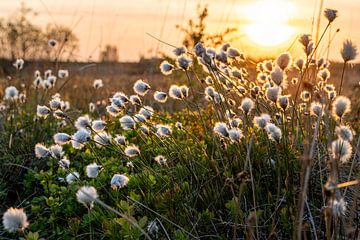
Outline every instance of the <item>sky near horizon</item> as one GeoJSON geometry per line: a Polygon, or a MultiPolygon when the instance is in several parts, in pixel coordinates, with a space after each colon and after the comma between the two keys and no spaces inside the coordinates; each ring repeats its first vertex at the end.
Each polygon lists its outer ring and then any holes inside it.
{"type": "MultiPolygon", "coordinates": [[[[183,35],[175,26],[177,24],[185,26],[190,18],[195,19],[197,15],[196,8],[197,4],[207,5],[209,9],[209,15],[207,23],[207,32],[218,33],[229,27],[238,29],[232,36],[233,44],[247,55],[254,57],[263,57],[275,55],[287,50],[300,33],[311,33],[314,12],[318,13],[320,0],[131,0],[37,0],[0,0],[0,18],[8,18],[15,14],[23,2],[37,13],[33,18],[33,23],[42,27],[54,22],[71,27],[80,40],[79,60],[98,60],[99,52],[107,43],[118,47],[120,61],[136,61],[142,56],[151,57],[160,52],[169,53],[172,49],[150,37],[145,33],[149,33],[171,44],[180,46],[183,35]]],[[[340,31],[334,38],[329,55],[331,60],[340,60],[340,50],[344,39],[352,39],[360,49],[360,27],[355,23],[360,23],[360,0],[324,0],[323,7],[333,8],[339,10],[339,17],[335,21],[331,29],[332,34],[340,27],[340,31]]],[[[295,57],[301,55],[299,44],[295,43],[291,51],[295,57]]],[[[325,27],[328,20],[321,18],[321,30],[325,27]]],[[[327,43],[328,34],[324,38],[327,43]]],[[[321,50],[325,55],[325,49],[321,50]]]]}

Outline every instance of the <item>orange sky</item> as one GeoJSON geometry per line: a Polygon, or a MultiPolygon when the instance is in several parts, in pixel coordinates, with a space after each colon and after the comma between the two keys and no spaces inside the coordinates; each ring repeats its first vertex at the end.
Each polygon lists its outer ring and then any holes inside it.
{"type": "MultiPolygon", "coordinates": [[[[32,19],[35,24],[44,26],[48,23],[55,21],[68,26],[74,26],[77,21],[79,23],[73,30],[80,39],[80,45],[79,60],[98,59],[100,46],[110,43],[118,47],[121,61],[137,61],[140,55],[155,56],[157,47],[160,52],[170,52],[171,48],[159,43],[145,34],[147,32],[160,37],[165,41],[175,45],[181,45],[182,34],[175,28],[176,23],[185,25],[187,20],[196,16],[196,7],[198,3],[207,4],[209,8],[208,32],[219,32],[227,27],[233,27],[239,30],[233,36],[237,39],[233,44],[245,52],[245,54],[257,57],[273,55],[286,50],[299,33],[311,33],[312,19],[314,8],[320,0],[186,0],[61,0],[25,0],[26,5],[39,13],[32,19]],[[284,7],[291,3],[291,13],[286,16],[286,25],[291,27],[290,36],[283,44],[272,46],[261,46],[251,41],[247,30],[252,21],[256,21],[249,12],[254,12],[254,17],[258,11],[259,17],[269,14],[273,17],[285,12],[284,7]],[[254,8],[256,1],[267,1],[267,9],[254,8]]],[[[340,17],[334,22],[333,31],[340,27],[340,31],[335,37],[330,55],[331,59],[339,60],[339,50],[344,39],[351,38],[360,48],[360,28],[356,23],[360,22],[360,0],[324,0],[324,7],[328,7],[338,9],[340,17]]],[[[261,37],[261,41],[279,40],[283,31],[275,19],[270,19],[266,24],[258,24],[252,25],[253,37],[270,36],[268,40],[261,37]],[[275,22],[273,25],[268,22],[275,22]]],[[[5,18],[13,15],[20,6],[21,0],[0,0],[0,17],[5,18]]],[[[292,51],[295,56],[300,55],[296,47],[292,51]]],[[[327,23],[323,18],[322,24],[327,23]]]]}

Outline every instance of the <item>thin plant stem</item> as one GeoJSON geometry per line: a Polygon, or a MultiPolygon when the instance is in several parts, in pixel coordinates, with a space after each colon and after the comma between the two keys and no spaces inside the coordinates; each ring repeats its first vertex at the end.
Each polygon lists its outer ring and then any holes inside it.
{"type": "Polygon", "coordinates": [[[297,235],[297,239],[301,239],[302,235],[302,226],[304,210],[304,204],[307,198],[307,191],[311,168],[312,163],[315,156],[315,152],[317,145],[319,131],[322,114],[322,111],[320,111],[317,121],[316,126],[314,131],[314,135],[310,149],[310,152],[307,160],[307,164],[305,172],[304,181],[300,197],[300,205],[298,224],[297,235]]]}
{"type": "Polygon", "coordinates": [[[339,94],[338,95],[340,96],[342,91],[343,81],[345,73],[346,63],[348,62],[344,61],[342,69],[341,81],[340,82],[339,94]]]}
{"type": "Polygon", "coordinates": [[[89,223],[89,232],[90,240],[94,239],[92,238],[93,232],[92,234],[91,220],[90,207],[88,207],[88,211],[89,223]]]}

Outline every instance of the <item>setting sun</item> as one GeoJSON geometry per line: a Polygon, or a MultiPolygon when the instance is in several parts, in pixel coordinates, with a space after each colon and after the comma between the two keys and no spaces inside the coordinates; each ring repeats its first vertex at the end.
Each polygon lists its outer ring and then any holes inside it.
{"type": "Polygon", "coordinates": [[[273,46],[282,44],[288,41],[295,34],[295,29],[288,23],[294,12],[294,6],[291,2],[282,0],[276,0],[272,1],[268,0],[258,0],[248,5],[244,10],[244,14],[247,19],[249,23],[244,27],[246,34],[251,41],[259,45],[266,46],[273,46]]]}

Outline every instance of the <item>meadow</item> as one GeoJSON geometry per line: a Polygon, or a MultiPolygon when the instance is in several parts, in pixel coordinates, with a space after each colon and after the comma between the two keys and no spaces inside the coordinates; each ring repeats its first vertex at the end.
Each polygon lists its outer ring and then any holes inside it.
{"type": "MultiPolygon", "coordinates": [[[[28,61],[21,59],[1,61],[0,106],[0,209],[2,216],[0,239],[268,239],[359,239],[359,146],[359,94],[360,66],[353,63],[358,53],[355,45],[349,40],[345,40],[340,52],[343,62],[331,63],[318,53],[319,45],[327,40],[321,38],[316,43],[310,34],[302,34],[296,43],[303,48],[303,58],[295,58],[287,51],[273,59],[249,60],[246,55],[228,43],[221,43],[218,47],[197,42],[190,48],[176,46],[161,59],[142,60],[138,63],[74,63],[55,61],[28,61]]],[[[329,26],[337,19],[337,10],[326,9],[323,18],[328,24],[321,34],[326,35],[329,26]]],[[[48,41],[55,48],[57,43],[48,41]]]]}

